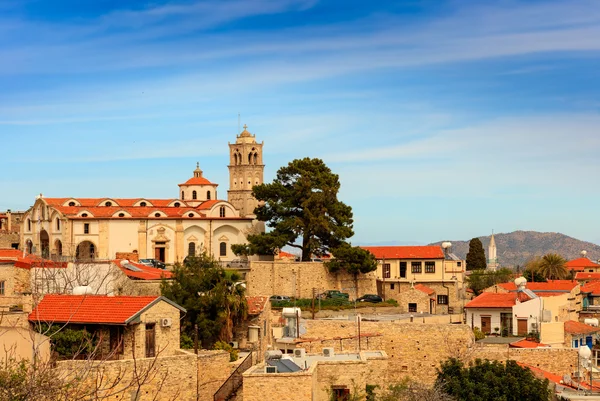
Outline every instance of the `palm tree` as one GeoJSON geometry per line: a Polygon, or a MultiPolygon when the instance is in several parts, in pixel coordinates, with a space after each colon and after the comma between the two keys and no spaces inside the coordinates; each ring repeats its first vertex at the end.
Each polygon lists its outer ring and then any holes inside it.
{"type": "Polygon", "coordinates": [[[557,254],[553,253],[545,254],[539,263],[538,272],[547,279],[564,279],[568,277],[569,273],[565,266],[566,260],[561,256],[557,254]]]}

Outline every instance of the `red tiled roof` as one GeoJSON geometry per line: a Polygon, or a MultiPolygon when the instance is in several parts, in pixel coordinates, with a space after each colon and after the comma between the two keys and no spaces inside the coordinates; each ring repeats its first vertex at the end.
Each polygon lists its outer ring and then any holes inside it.
{"type": "Polygon", "coordinates": [[[121,264],[125,260],[115,260],[114,263],[116,265],[129,277],[134,279],[149,280],[159,280],[163,278],[172,278],[173,274],[171,271],[156,268],[147,266],[136,262],[129,261],[127,262],[142,271],[133,271],[125,267],[121,264]]]}
{"type": "Polygon", "coordinates": [[[217,186],[219,185],[211,182],[207,179],[203,177],[193,177],[189,179],[184,183],[178,185],[180,186],[191,185],[206,185],[217,186]]]}
{"type": "Polygon", "coordinates": [[[577,259],[576,259],[566,262],[565,267],[569,270],[581,271],[582,270],[586,268],[600,268],[600,265],[594,262],[588,258],[586,257],[582,257],[577,259]]]}
{"type": "MultiPolygon", "coordinates": [[[[571,292],[573,288],[574,288],[580,284],[576,281],[572,280],[549,280],[546,282],[527,282],[526,288],[534,292],[538,295],[537,292],[549,291],[560,292],[571,292]]],[[[516,291],[517,289],[515,284],[512,280],[511,282],[497,284],[501,287],[509,291],[516,291]]]]}
{"type": "Polygon", "coordinates": [[[516,303],[516,294],[512,293],[492,293],[484,292],[466,304],[464,308],[512,308],[516,303]]]}
{"type": "Polygon", "coordinates": [[[577,280],[600,280],[600,273],[582,272],[577,272],[575,276],[576,281],[577,280]]]}
{"type": "Polygon", "coordinates": [[[278,256],[280,258],[295,259],[296,257],[296,255],[283,251],[279,251],[278,256]]]}
{"type": "Polygon", "coordinates": [[[269,300],[269,298],[265,296],[255,296],[251,297],[246,297],[248,305],[248,315],[257,315],[261,313],[264,309],[266,305],[269,300]]]}
{"type": "Polygon", "coordinates": [[[177,199],[159,199],[137,198],[42,198],[46,203],[52,206],[61,206],[66,202],[72,199],[80,203],[82,207],[97,207],[101,202],[109,200],[115,202],[117,206],[126,207],[133,207],[137,202],[144,201],[151,205],[157,207],[165,207],[173,202],[178,201],[185,206],[185,202],[177,199]]]}
{"type": "Polygon", "coordinates": [[[594,281],[587,283],[581,287],[581,292],[590,294],[594,296],[600,296],[600,281],[594,281]]]}
{"type": "Polygon", "coordinates": [[[592,333],[600,331],[600,327],[595,327],[573,320],[568,321],[564,322],[564,332],[572,334],[583,334],[592,333]]]}
{"type": "Polygon", "coordinates": [[[511,347],[518,348],[532,348],[545,347],[549,347],[548,345],[528,340],[524,339],[522,339],[522,340],[511,343],[510,344],[511,347]]]}
{"type": "Polygon", "coordinates": [[[542,377],[556,384],[561,384],[559,385],[564,386],[566,385],[562,383],[563,377],[559,375],[540,369],[536,367],[519,362],[516,363],[523,368],[527,368],[531,370],[533,374],[537,376],[538,377],[542,377]]]}
{"type": "Polygon", "coordinates": [[[0,249],[0,259],[15,259],[21,257],[22,257],[23,252],[16,249],[9,248],[11,249],[0,249]]]}
{"type": "MultiPolygon", "coordinates": [[[[133,218],[154,218],[154,213],[161,212],[161,218],[164,218],[162,214],[166,215],[167,218],[176,218],[187,217],[188,212],[194,212],[198,213],[194,207],[164,207],[148,206],[144,207],[138,206],[137,207],[129,206],[125,207],[121,206],[96,206],[92,207],[74,206],[52,206],[57,210],[67,216],[75,216],[84,211],[90,214],[89,218],[111,218],[117,213],[116,219],[125,219],[129,217],[118,217],[118,213],[122,211],[128,214],[133,218]]],[[[201,217],[205,217],[203,214],[199,213],[201,217]]]]}
{"type": "Polygon", "coordinates": [[[433,289],[422,284],[416,284],[418,285],[414,285],[414,287],[415,289],[423,292],[430,296],[434,294],[436,292],[433,289]]]}
{"type": "Polygon", "coordinates": [[[158,296],[117,296],[95,295],[54,295],[50,294],[45,296],[33,311],[29,315],[29,321],[39,321],[51,323],[84,323],[107,324],[127,324],[133,318],[153,303],[162,298],[158,296]]]}
{"type": "Polygon", "coordinates": [[[369,251],[378,259],[444,259],[444,254],[442,248],[439,246],[367,246],[362,248],[369,251]]]}
{"type": "Polygon", "coordinates": [[[208,200],[201,203],[201,204],[196,207],[196,209],[201,210],[206,210],[210,209],[216,204],[220,202],[225,202],[221,200],[208,200]]]}

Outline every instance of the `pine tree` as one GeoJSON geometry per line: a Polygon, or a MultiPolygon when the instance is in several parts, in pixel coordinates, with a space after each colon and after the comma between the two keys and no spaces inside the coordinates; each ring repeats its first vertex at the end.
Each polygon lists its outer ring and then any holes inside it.
{"type": "Polygon", "coordinates": [[[472,238],[469,244],[469,250],[466,257],[466,270],[482,270],[487,268],[486,258],[484,250],[482,243],[479,238],[472,238]]]}

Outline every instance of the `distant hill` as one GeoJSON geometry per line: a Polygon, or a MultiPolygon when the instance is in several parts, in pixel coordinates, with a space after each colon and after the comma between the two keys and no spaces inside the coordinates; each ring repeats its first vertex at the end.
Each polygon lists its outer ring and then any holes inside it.
{"type": "MultiPolygon", "coordinates": [[[[580,257],[583,250],[587,251],[587,257],[595,261],[600,260],[600,246],[589,242],[579,240],[560,233],[527,231],[517,231],[510,233],[503,233],[495,234],[495,238],[498,260],[501,266],[509,266],[523,265],[529,259],[535,256],[542,256],[548,253],[558,253],[568,260],[574,259],[580,257]]],[[[462,258],[465,258],[468,251],[468,246],[469,240],[465,241],[456,241],[451,240],[453,253],[462,258]]],[[[482,241],[487,257],[488,247],[491,236],[478,237],[482,241]]],[[[442,241],[434,243],[437,245],[442,243],[442,241]]]]}

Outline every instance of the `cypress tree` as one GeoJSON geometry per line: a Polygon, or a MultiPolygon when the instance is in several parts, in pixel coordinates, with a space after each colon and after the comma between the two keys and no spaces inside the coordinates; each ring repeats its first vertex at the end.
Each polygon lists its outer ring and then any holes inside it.
{"type": "Polygon", "coordinates": [[[466,270],[482,270],[487,268],[487,264],[484,249],[482,243],[479,238],[473,238],[469,243],[469,250],[466,256],[466,270]]]}

